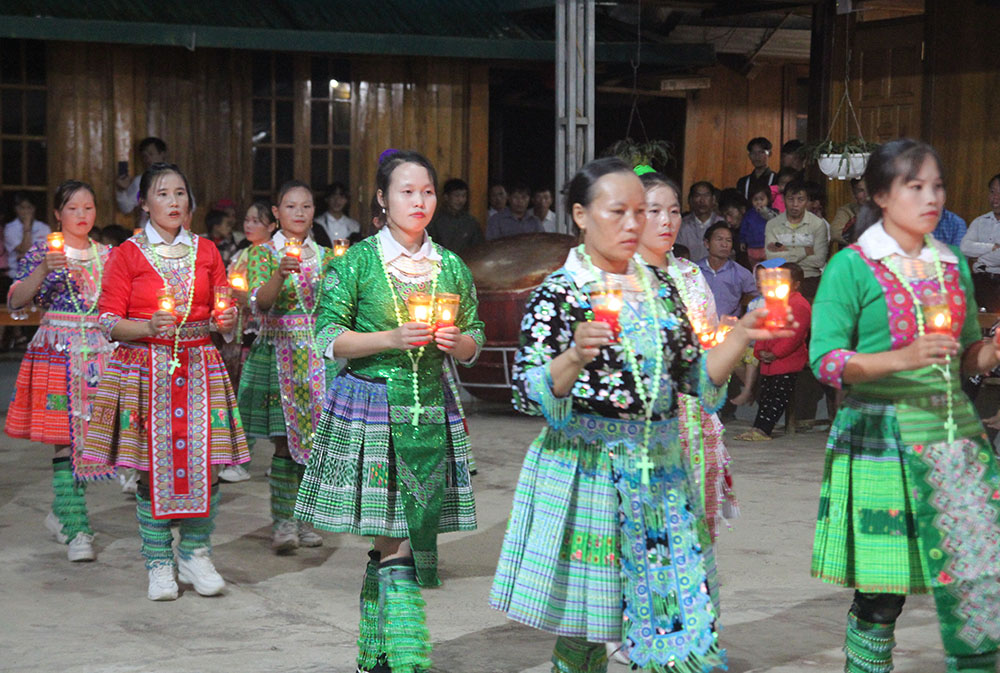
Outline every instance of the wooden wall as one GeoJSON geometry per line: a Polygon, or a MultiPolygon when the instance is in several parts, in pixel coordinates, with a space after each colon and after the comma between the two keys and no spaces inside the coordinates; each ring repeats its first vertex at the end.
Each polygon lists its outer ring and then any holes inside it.
{"type": "Polygon", "coordinates": [[[1000,171],[1000,67],[995,44],[996,35],[1000,32],[1000,8],[971,0],[926,0],[926,44],[927,76],[924,83],[924,121],[925,137],[940,153],[947,173],[948,207],[968,220],[989,211],[987,180],[1000,171]]]}
{"type": "Polygon", "coordinates": [[[685,192],[694,181],[709,180],[719,188],[734,187],[738,178],[749,173],[752,167],[747,156],[746,144],[752,137],[766,136],[774,145],[770,163],[772,170],[778,170],[780,161],[779,150],[782,143],[787,140],[785,128],[784,77],[785,66],[778,64],[767,64],[759,67],[754,78],[750,79],[723,65],[717,65],[703,71],[712,78],[710,88],[689,93],[687,101],[683,177],[685,192]]]}
{"type": "Polygon", "coordinates": [[[352,114],[351,175],[359,212],[367,213],[374,190],[374,179],[379,155],[387,148],[412,149],[425,154],[436,167],[440,187],[448,178],[463,178],[470,186],[469,204],[471,214],[481,222],[486,222],[486,203],[488,159],[488,74],[486,65],[439,59],[413,59],[359,58],[352,61],[352,75],[356,86],[352,114]]]}
{"type": "Polygon", "coordinates": [[[179,165],[188,177],[199,207],[195,217],[195,230],[202,231],[203,218],[211,202],[223,196],[244,204],[249,201],[251,170],[250,124],[251,118],[248,60],[233,50],[162,48],[146,48],[100,44],[55,42],[49,44],[49,180],[52,187],[70,177],[91,182],[98,194],[98,225],[115,221],[130,227],[134,220],[119,213],[114,200],[114,183],[118,161],[129,161],[132,176],[143,169],[136,147],[139,140],[150,135],[162,138],[168,145],[168,160],[179,165]]]}

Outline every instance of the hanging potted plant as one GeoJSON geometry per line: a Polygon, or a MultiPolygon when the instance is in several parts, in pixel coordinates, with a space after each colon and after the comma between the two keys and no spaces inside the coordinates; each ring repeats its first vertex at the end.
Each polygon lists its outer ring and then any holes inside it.
{"type": "Polygon", "coordinates": [[[859,136],[840,142],[828,139],[804,148],[807,153],[807,158],[817,163],[821,171],[831,179],[849,179],[860,178],[864,173],[870,154],[880,145],[870,142],[859,136]]]}
{"type": "Polygon", "coordinates": [[[620,158],[632,167],[643,165],[650,166],[658,170],[663,170],[673,159],[673,145],[669,141],[661,140],[649,140],[640,143],[628,137],[614,143],[605,150],[604,156],[616,156],[620,158]]]}

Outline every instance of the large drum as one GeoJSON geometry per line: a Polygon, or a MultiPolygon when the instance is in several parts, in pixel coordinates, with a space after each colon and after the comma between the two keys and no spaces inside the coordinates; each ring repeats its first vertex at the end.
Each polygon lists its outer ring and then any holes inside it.
{"type": "Polygon", "coordinates": [[[469,393],[486,400],[510,402],[511,372],[515,353],[519,347],[520,324],[527,301],[532,291],[551,273],[562,266],[569,251],[577,242],[575,237],[563,234],[535,233],[514,236],[491,241],[470,250],[462,257],[471,270],[476,285],[479,302],[479,316],[485,322],[486,344],[476,365],[468,369],[459,366],[460,381],[469,393]]]}

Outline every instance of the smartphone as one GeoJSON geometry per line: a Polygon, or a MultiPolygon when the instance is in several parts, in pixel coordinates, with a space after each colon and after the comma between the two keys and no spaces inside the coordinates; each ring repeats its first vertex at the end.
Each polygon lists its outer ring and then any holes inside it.
{"type": "Polygon", "coordinates": [[[117,164],[118,176],[128,176],[129,172],[129,168],[128,161],[118,161],[117,164]]]}

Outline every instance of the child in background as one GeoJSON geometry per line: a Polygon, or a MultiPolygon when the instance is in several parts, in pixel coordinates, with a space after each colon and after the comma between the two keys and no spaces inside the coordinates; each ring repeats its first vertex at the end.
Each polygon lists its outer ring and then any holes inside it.
{"type": "Polygon", "coordinates": [[[772,199],[772,208],[778,213],[782,213],[786,210],[783,196],[785,186],[790,182],[801,178],[802,173],[789,167],[783,167],[777,174],[776,183],[770,187],[772,199]]]}
{"type": "Polygon", "coordinates": [[[225,265],[229,265],[237,250],[237,243],[233,234],[233,219],[224,210],[211,210],[206,214],[205,221],[206,230],[209,238],[217,247],[225,265]]]}
{"type": "Polygon", "coordinates": [[[799,264],[785,263],[780,266],[790,270],[792,291],[789,297],[789,307],[795,317],[794,336],[755,344],[754,355],[760,362],[761,387],[758,412],[752,428],[735,438],[741,441],[769,441],[774,427],[791,400],[798,372],[808,363],[808,337],[811,318],[811,306],[798,290],[804,276],[799,264]]]}
{"type": "Polygon", "coordinates": [[[765,241],[766,222],[779,214],[770,207],[771,197],[770,187],[761,185],[751,196],[751,208],[745,211],[739,230],[739,241],[741,248],[745,249],[747,258],[751,266],[766,260],[765,241]]]}
{"type": "Polygon", "coordinates": [[[744,215],[748,209],[748,202],[739,191],[732,188],[721,190],[718,202],[720,214],[724,217],[732,232],[734,244],[734,258],[738,263],[747,268],[752,268],[752,264],[748,262],[747,250],[741,239],[744,215]]]}

